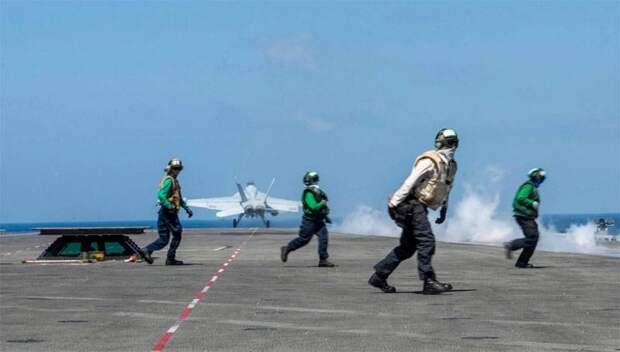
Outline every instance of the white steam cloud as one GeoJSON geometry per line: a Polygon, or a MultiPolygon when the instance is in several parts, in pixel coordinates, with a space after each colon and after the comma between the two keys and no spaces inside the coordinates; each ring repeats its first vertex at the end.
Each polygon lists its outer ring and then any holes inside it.
{"type": "Polygon", "coordinates": [[[500,198],[498,193],[492,196],[486,197],[470,188],[467,188],[463,199],[455,206],[444,226],[434,228],[434,231],[437,235],[438,239],[449,242],[499,243],[501,243],[515,237],[518,232],[511,218],[501,219],[497,217],[497,209],[500,203],[500,198]]]}
{"type": "Polygon", "coordinates": [[[386,212],[382,212],[367,206],[358,206],[353,212],[344,217],[343,221],[333,227],[334,231],[339,232],[363,235],[370,235],[396,237],[400,235],[400,228],[387,216],[386,212]]]}
{"type": "MultiPolygon", "coordinates": [[[[429,219],[433,225],[433,230],[438,240],[448,242],[485,244],[501,246],[503,242],[524,236],[513,218],[509,215],[498,215],[497,209],[500,203],[499,192],[486,196],[470,187],[468,187],[462,200],[450,209],[446,222],[442,225],[435,225],[433,213],[429,213],[429,219]]],[[[596,226],[592,223],[581,225],[572,225],[565,233],[561,233],[552,228],[546,228],[539,223],[540,237],[537,249],[554,252],[561,252],[591,254],[613,256],[620,256],[620,252],[596,243],[596,226]]],[[[387,211],[380,211],[367,206],[358,206],[353,212],[344,217],[342,222],[334,226],[334,231],[346,233],[395,237],[400,236],[400,230],[387,215],[387,211]]]]}

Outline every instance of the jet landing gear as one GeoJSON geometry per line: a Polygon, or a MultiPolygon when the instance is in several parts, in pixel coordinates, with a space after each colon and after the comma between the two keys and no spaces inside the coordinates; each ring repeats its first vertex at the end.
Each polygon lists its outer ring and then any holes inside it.
{"type": "MultiPolygon", "coordinates": [[[[244,215],[240,215],[237,219],[233,219],[232,223],[233,227],[233,228],[237,228],[239,225],[243,216],[244,215]]],[[[263,223],[266,228],[270,228],[271,226],[271,224],[269,220],[267,220],[263,217],[261,217],[261,219],[263,223]]]]}
{"type": "Polygon", "coordinates": [[[270,221],[265,219],[264,215],[260,217],[262,218],[261,219],[266,228],[270,228],[270,221]]]}
{"type": "Polygon", "coordinates": [[[240,222],[243,217],[243,214],[241,214],[237,219],[233,219],[233,228],[235,228],[239,226],[240,222]]]}

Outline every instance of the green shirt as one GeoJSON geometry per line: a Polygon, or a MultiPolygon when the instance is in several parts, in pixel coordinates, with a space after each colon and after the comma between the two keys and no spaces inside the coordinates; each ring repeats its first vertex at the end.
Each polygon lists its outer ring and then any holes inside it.
{"type": "Polygon", "coordinates": [[[314,217],[315,216],[324,216],[328,214],[329,210],[327,204],[327,198],[324,192],[315,186],[308,186],[304,191],[302,197],[303,210],[305,215],[314,217]]]}
{"type": "Polygon", "coordinates": [[[313,211],[316,211],[320,209],[325,206],[326,206],[327,202],[324,200],[317,201],[313,193],[311,192],[306,192],[305,196],[304,201],[308,208],[309,208],[313,211]]]}
{"type": "Polygon", "coordinates": [[[537,190],[532,181],[527,181],[519,187],[515,195],[513,202],[513,209],[515,215],[527,218],[534,219],[538,217],[538,210],[533,206],[534,202],[540,203],[539,195],[537,190]]]}
{"type": "MultiPolygon", "coordinates": [[[[170,177],[166,177],[168,178],[164,179],[163,183],[158,193],[157,197],[160,203],[161,204],[165,207],[169,209],[173,209],[174,207],[168,198],[169,198],[173,183],[172,178],[170,177]]],[[[181,203],[184,208],[186,206],[186,202],[182,197],[181,199],[181,203]]]]}

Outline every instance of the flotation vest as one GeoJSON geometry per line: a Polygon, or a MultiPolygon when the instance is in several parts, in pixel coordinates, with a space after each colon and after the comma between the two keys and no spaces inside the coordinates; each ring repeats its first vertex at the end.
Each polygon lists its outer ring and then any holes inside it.
{"type": "Polygon", "coordinates": [[[319,187],[314,185],[310,185],[303,190],[302,197],[302,203],[304,215],[314,217],[323,217],[329,215],[329,208],[326,206],[316,210],[311,209],[307,204],[305,199],[308,193],[312,193],[316,201],[319,202],[323,200],[327,201],[328,199],[326,194],[319,187]]]}
{"type": "Polygon", "coordinates": [[[170,203],[174,205],[178,210],[181,206],[181,200],[182,198],[181,193],[181,189],[180,185],[177,180],[173,177],[169,175],[165,175],[160,182],[160,189],[163,187],[164,183],[167,179],[172,179],[172,185],[167,195],[166,196],[170,203]]]}
{"type": "Polygon", "coordinates": [[[455,160],[451,160],[446,164],[437,151],[428,151],[419,156],[415,162],[415,166],[423,159],[428,159],[432,161],[436,171],[434,175],[424,180],[415,188],[414,193],[416,199],[425,205],[435,210],[443,205],[447,199],[452,188],[457,169],[457,164],[455,160]]]}

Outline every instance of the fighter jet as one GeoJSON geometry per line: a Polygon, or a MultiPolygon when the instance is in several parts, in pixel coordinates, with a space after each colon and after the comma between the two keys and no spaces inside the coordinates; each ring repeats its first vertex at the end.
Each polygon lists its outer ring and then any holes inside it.
{"type": "Polygon", "coordinates": [[[233,227],[237,227],[243,217],[260,217],[265,227],[270,228],[270,221],[265,219],[266,215],[276,216],[281,212],[299,212],[300,202],[270,197],[268,196],[275,181],[274,178],[266,193],[263,193],[258,190],[254,182],[248,182],[245,187],[236,181],[238,192],[229,197],[194,199],[185,200],[190,207],[204,208],[218,211],[215,215],[220,218],[234,216],[238,216],[233,221],[233,227]]]}

